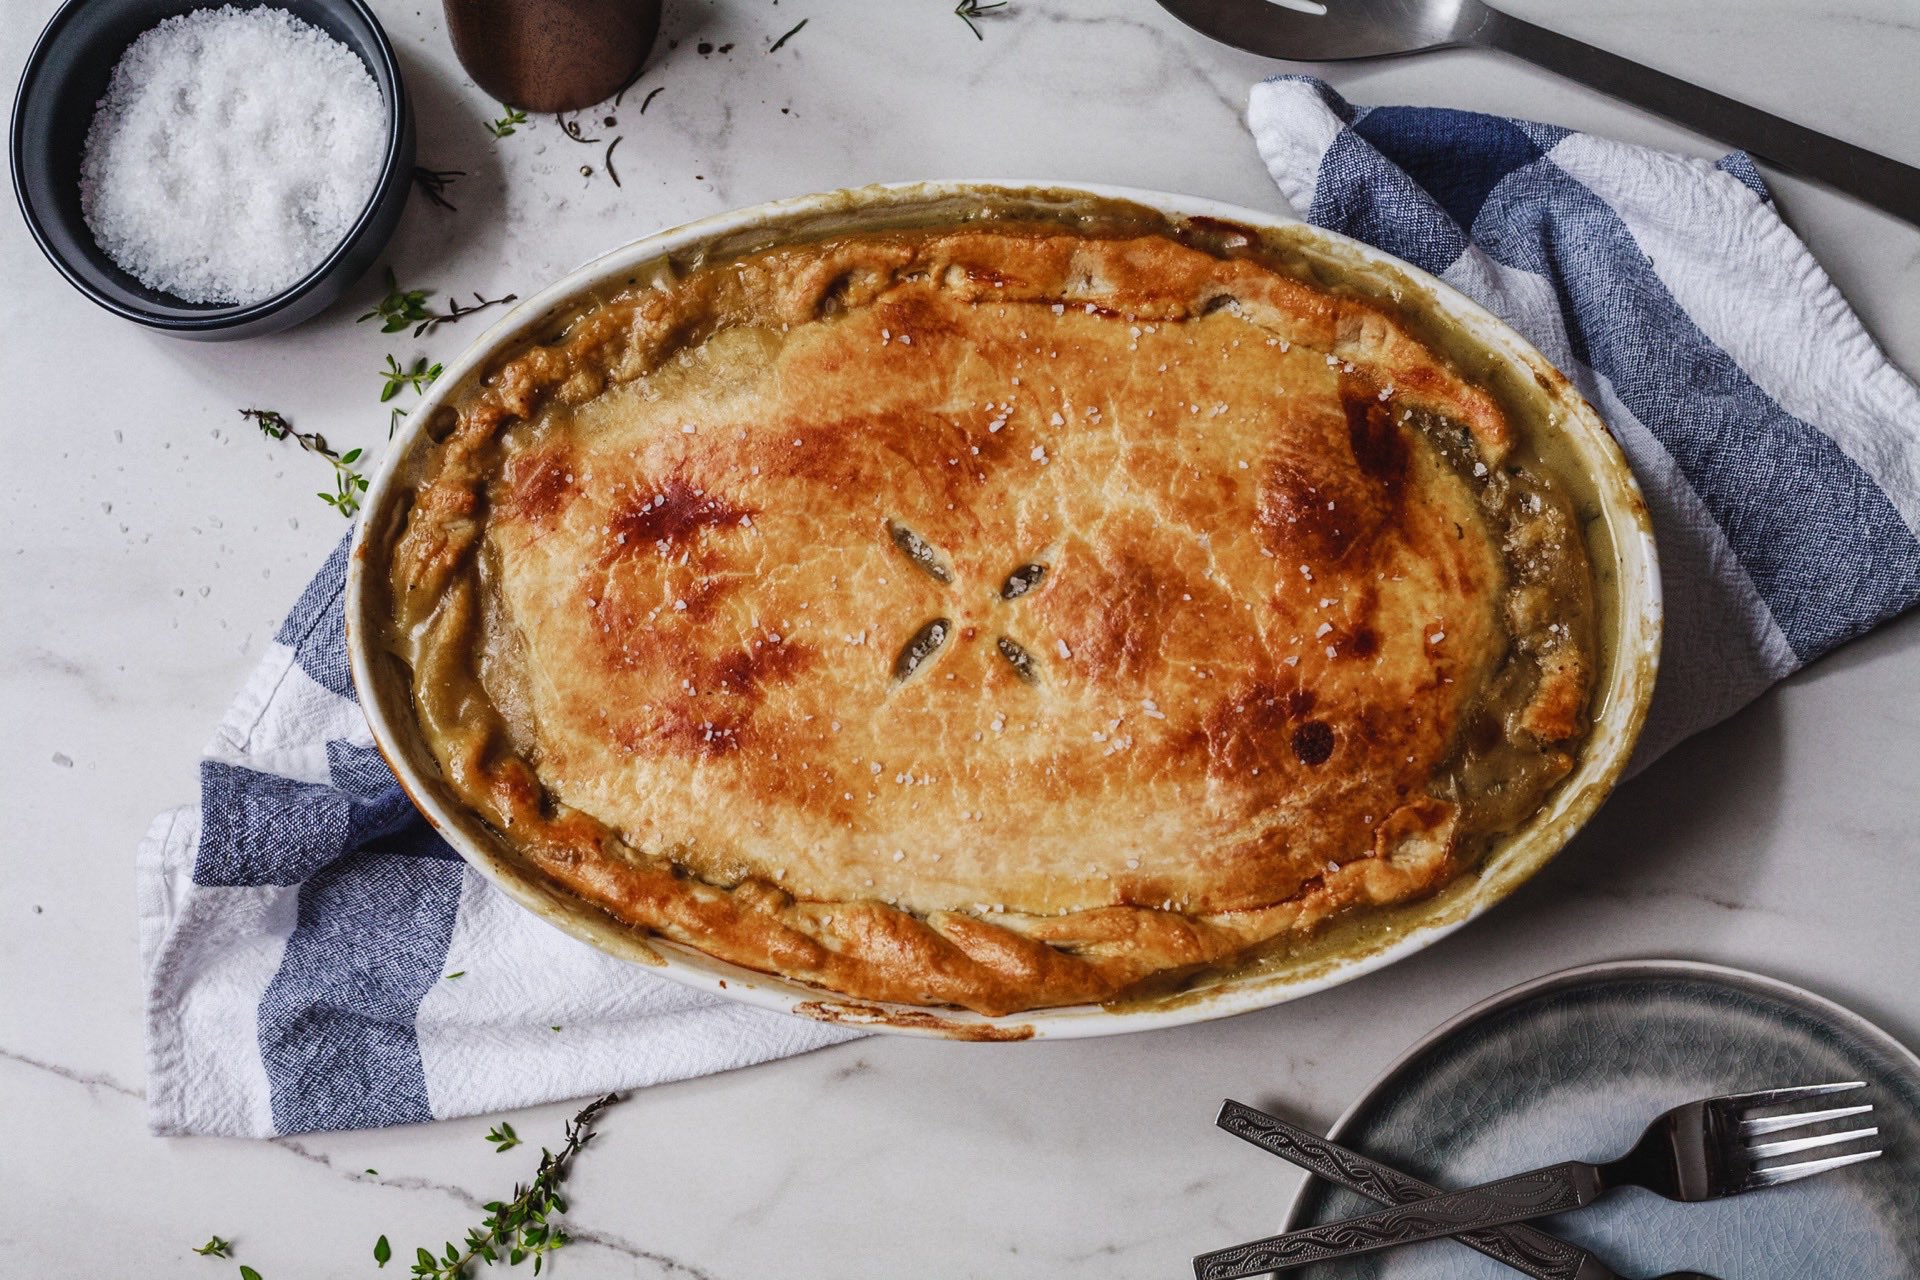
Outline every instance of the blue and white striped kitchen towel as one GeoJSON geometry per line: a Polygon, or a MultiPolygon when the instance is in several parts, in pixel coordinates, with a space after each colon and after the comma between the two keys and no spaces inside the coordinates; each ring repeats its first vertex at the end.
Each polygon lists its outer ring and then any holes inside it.
{"type": "Polygon", "coordinates": [[[1886,359],[1805,246],[1778,217],[1760,175],[1745,152],[1708,163],[1528,121],[1440,108],[1352,106],[1320,80],[1288,75],[1254,87],[1248,121],[1268,171],[1301,216],[1410,261],[1475,299],[1527,337],[1598,409],[1627,455],[1653,512],[1665,586],[1666,626],[1660,683],[1636,760],[1642,765],[1688,735],[1720,721],[1798,667],[1915,604],[1920,588],[1920,391],[1886,359]]]}
{"type": "MultiPolygon", "coordinates": [[[[1249,117],[1262,154],[1285,194],[1305,216],[1413,261],[1479,299],[1531,338],[1598,406],[1628,451],[1655,514],[1666,581],[1669,625],[1662,680],[1642,759],[1721,719],[1799,665],[1909,606],[1920,593],[1920,393],[1883,358],[1803,246],[1777,218],[1751,162],[1737,154],[1714,166],[1525,122],[1425,108],[1353,109],[1320,83],[1290,77],[1256,87],[1249,117]]],[[[141,934],[147,974],[150,1121],[157,1131],[257,1135],[421,1121],[697,1075],[804,1051],[851,1033],[715,1000],[594,952],[519,909],[464,866],[415,815],[374,751],[347,679],[341,609],[344,547],[311,584],[207,750],[200,805],[161,816],[140,852],[141,934]]]]}
{"type": "Polygon", "coordinates": [[[342,608],[347,542],[341,542],[306,589],[218,730],[201,764],[201,803],[156,818],[138,858],[141,947],[146,969],[149,1125],[157,1132],[256,1136],[389,1125],[472,1114],[707,1074],[799,1053],[848,1038],[856,1032],[699,993],[575,941],[518,906],[467,866],[415,812],[374,747],[349,679],[342,608]]]}

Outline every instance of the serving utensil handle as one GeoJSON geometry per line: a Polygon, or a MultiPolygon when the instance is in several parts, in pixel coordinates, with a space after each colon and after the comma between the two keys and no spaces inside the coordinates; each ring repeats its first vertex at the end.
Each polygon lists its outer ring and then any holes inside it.
{"type": "MultiPolygon", "coordinates": [[[[1414,1203],[1440,1194],[1439,1189],[1273,1115],[1232,1100],[1225,1101],[1216,1122],[1220,1128],[1327,1181],[1378,1202],[1391,1205],[1414,1203]]],[[[1459,1235],[1458,1241],[1536,1280],[1619,1280],[1618,1276],[1585,1250],[1529,1226],[1514,1225],[1459,1235]]]]}
{"type": "Polygon", "coordinates": [[[1920,225],[1920,169],[1840,140],[1620,56],[1489,8],[1483,22],[1466,38],[1472,43],[1496,48],[1753,153],[1781,167],[1828,184],[1915,225],[1920,225]]]}
{"type": "Polygon", "coordinates": [[[1270,1237],[1195,1256],[1194,1267],[1197,1280],[1233,1280],[1530,1219],[1584,1207],[1600,1194],[1604,1187],[1598,1169],[1581,1162],[1566,1162],[1479,1186],[1381,1210],[1362,1216],[1270,1237]]]}

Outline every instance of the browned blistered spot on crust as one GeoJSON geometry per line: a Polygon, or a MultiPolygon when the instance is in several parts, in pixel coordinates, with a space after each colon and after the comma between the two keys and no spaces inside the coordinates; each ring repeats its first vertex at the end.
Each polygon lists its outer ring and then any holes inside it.
{"type": "Polygon", "coordinates": [[[656,724],[656,741],[680,752],[707,757],[717,757],[740,751],[743,745],[742,737],[746,729],[745,719],[723,712],[679,706],[668,709],[656,724]]]}
{"type": "Polygon", "coordinates": [[[1215,707],[1196,736],[1207,752],[1209,773],[1219,778],[1247,779],[1255,768],[1270,767],[1279,761],[1288,725],[1312,710],[1316,700],[1312,691],[1262,681],[1249,686],[1215,707]]]}
{"type": "Polygon", "coordinates": [[[1280,559],[1330,564],[1367,545],[1395,520],[1407,464],[1407,444],[1388,407],[1348,378],[1342,384],[1343,421],[1315,423],[1315,438],[1284,443],[1269,454],[1258,487],[1256,516],[1264,542],[1280,559]]]}
{"type": "Polygon", "coordinates": [[[1340,398],[1346,415],[1349,447],[1360,470],[1375,482],[1390,503],[1398,498],[1408,465],[1408,446],[1402,431],[1394,421],[1391,409],[1379,397],[1371,382],[1350,377],[1342,380],[1340,398]]]}
{"type": "Polygon", "coordinates": [[[937,306],[933,300],[921,294],[892,298],[876,305],[874,309],[890,341],[896,341],[904,335],[914,343],[937,337],[954,337],[962,332],[943,306],[937,306]]]}
{"type": "Polygon", "coordinates": [[[577,492],[570,451],[560,445],[523,452],[513,458],[505,469],[506,491],[505,508],[512,516],[533,523],[550,524],[577,492]]]}
{"type": "Polygon", "coordinates": [[[1332,754],[1335,740],[1332,728],[1323,721],[1313,720],[1296,726],[1291,736],[1291,746],[1295,755],[1301,762],[1310,766],[1317,766],[1326,762],[1332,754]]]}
{"type": "Polygon", "coordinates": [[[696,487],[677,474],[651,493],[643,486],[629,486],[608,518],[602,564],[649,552],[666,555],[693,543],[703,529],[737,527],[743,516],[750,518],[753,512],[696,487]]]}
{"type": "Polygon", "coordinates": [[[809,665],[815,656],[813,650],[800,642],[784,640],[776,642],[761,641],[751,648],[730,653],[715,660],[710,668],[711,683],[724,692],[753,700],[761,698],[766,684],[790,679],[809,665]]]}
{"type": "Polygon", "coordinates": [[[1069,645],[1077,671],[1094,680],[1139,676],[1159,664],[1166,630],[1182,590],[1164,570],[1127,551],[1106,561],[1087,548],[1078,548],[1026,598],[1033,601],[1032,609],[1069,645]]]}
{"type": "MultiPolygon", "coordinates": [[[[707,658],[687,639],[656,640],[642,648],[638,657],[623,655],[628,661],[664,663],[696,695],[677,699],[649,714],[631,715],[618,720],[613,731],[622,750],[630,755],[674,752],[714,759],[741,751],[754,727],[755,714],[771,686],[790,680],[813,662],[816,653],[808,646],[791,640],[767,642],[707,658]]],[[[776,774],[775,781],[794,783],[793,770],[776,774]]],[[[777,788],[788,794],[797,793],[794,785],[777,788]]]]}
{"type": "Polygon", "coordinates": [[[1035,1030],[1031,1024],[1015,1024],[961,1023],[922,1011],[889,1009],[864,1004],[809,1001],[794,1006],[795,1013],[824,1022],[861,1027],[888,1026],[903,1029],[930,1031],[950,1039],[981,1042],[1015,1042],[1034,1038],[1035,1030]]]}

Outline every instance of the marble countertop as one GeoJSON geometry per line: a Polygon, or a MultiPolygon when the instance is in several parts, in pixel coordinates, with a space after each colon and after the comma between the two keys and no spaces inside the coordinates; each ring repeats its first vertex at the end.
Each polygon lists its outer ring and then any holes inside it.
{"type": "MultiPolygon", "coordinates": [[[[1223,1095],[1329,1122],[1409,1040],[1482,996],[1550,970],[1596,959],[1669,955],[1739,964],[1809,985],[1920,1044],[1920,786],[1920,615],[1850,646],[1672,754],[1624,790],[1555,864],[1492,915],[1405,963],[1300,1003],[1217,1023],[1118,1039],[999,1046],[872,1038],[774,1065],[642,1092],[612,1112],[575,1178],[563,1276],[733,1280],[753,1276],[1180,1276],[1195,1250],[1245,1238],[1276,1222],[1297,1177],[1211,1128],[1223,1095]]],[[[531,1163],[485,1145],[486,1120],[265,1142],[148,1137],[144,1122],[131,851],[153,813],[191,798],[199,748],[298,589],[345,527],[312,493],[327,479],[317,460],[261,438],[234,410],[265,401],[342,446],[384,444],[377,371],[385,354],[450,356],[473,332],[451,327],[418,342],[352,322],[379,292],[371,278],[334,311],[288,334],[225,347],[182,343],[128,326],[79,297],[42,261],[11,204],[0,215],[1,453],[0,790],[9,820],[0,853],[0,1200],[14,1207],[0,1266],[6,1275],[203,1276],[233,1273],[188,1251],[217,1232],[269,1280],[368,1273],[376,1235],[410,1246],[454,1238],[531,1163]]],[[[972,38],[943,0],[670,0],[662,45],[619,113],[621,188],[546,118],[497,143],[482,128],[494,107],[460,75],[430,0],[377,0],[417,100],[423,165],[466,170],[449,213],[415,197],[390,252],[404,279],[447,292],[529,292],[591,256],[663,225],[769,198],[873,180],[1036,175],[1166,188],[1267,208],[1280,203],[1240,122],[1247,86],[1278,68],[1191,35],[1146,0],[1017,0],[972,38]],[[809,24],[773,57],[766,45],[804,16],[809,24]]],[[[1907,0],[1601,0],[1572,8],[1536,0],[1515,10],[1918,164],[1920,27],[1907,0]]],[[[1713,143],[1493,54],[1452,53],[1321,71],[1354,100],[1434,103],[1524,115],[1704,155],[1713,143]]],[[[1771,173],[1783,208],[1898,363],[1920,371],[1920,231],[1809,185],[1771,173]]],[[[0,74],[11,83],[54,0],[13,0],[0,30],[0,74]]],[[[556,1142],[566,1105],[510,1117],[529,1143],[556,1142]]]]}

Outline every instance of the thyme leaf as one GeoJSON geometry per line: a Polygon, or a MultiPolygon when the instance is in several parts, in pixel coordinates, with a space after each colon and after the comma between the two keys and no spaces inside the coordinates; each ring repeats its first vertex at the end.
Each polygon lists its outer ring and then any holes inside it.
{"type": "Polygon", "coordinates": [[[386,357],[386,368],[380,372],[384,382],[379,398],[381,403],[389,402],[397,396],[402,389],[409,387],[416,392],[423,392],[442,371],[443,367],[440,363],[429,364],[426,357],[418,357],[410,367],[403,367],[389,353],[386,357]]]}
{"type": "Polygon", "coordinates": [[[385,268],[387,294],[373,309],[357,318],[356,323],[380,318],[383,322],[381,331],[387,333],[399,332],[414,323],[433,319],[433,314],[427,307],[427,290],[401,290],[391,265],[385,268]]]}
{"type": "Polygon", "coordinates": [[[199,1255],[220,1258],[231,1258],[231,1242],[223,1239],[216,1234],[211,1236],[205,1245],[193,1248],[193,1252],[199,1255]]]}
{"type": "MultiPolygon", "coordinates": [[[[275,410],[243,409],[238,413],[256,424],[269,439],[278,440],[292,439],[305,450],[325,459],[334,470],[334,492],[319,491],[317,497],[349,519],[359,511],[361,497],[368,488],[368,480],[354,465],[362,457],[362,449],[354,448],[341,455],[332,449],[321,434],[297,431],[288,419],[275,410]]],[[[227,1244],[216,1237],[209,1244],[227,1244]]]]}
{"type": "Polygon", "coordinates": [[[528,123],[527,113],[517,108],[505,107],[503,116],[487,124],[487,128],[496,141],[516,133],[516,126],[528,123]]]}
{"type": "Polygon", "coordinates": [[[520,1144],[521,1141],[510,1124],[504,1122],[486,1134],[486,1140],[495,1145],[496,1152],[502,1153],[520,1144]]]}

